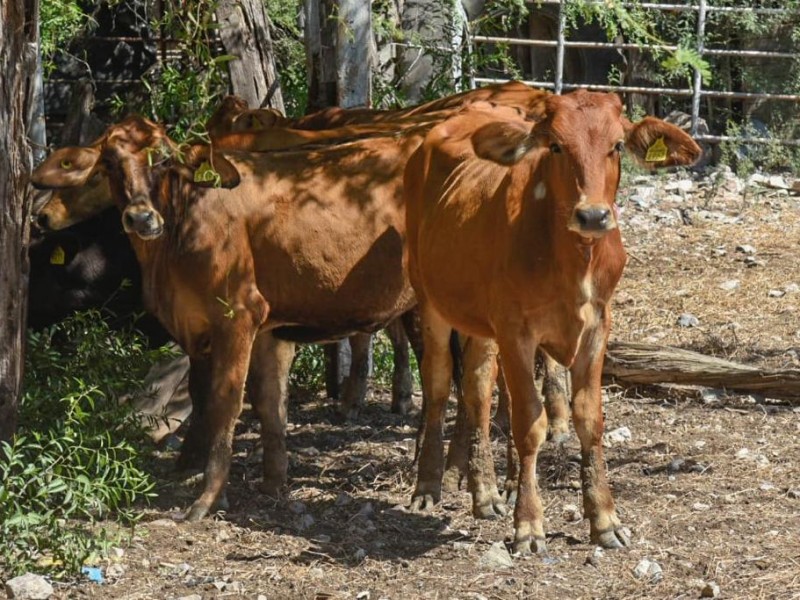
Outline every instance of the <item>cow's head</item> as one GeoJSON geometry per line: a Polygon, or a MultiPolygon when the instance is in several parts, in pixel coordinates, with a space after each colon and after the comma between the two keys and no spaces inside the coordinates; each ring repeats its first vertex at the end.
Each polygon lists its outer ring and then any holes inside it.
{"type": "Polygon", "coordinates": [[[97,172],[89,179],[85,185],[52,190],[47,201],[35,209],[36,222],[39,228],[44,231],[56,231],[67,228],[77,223],[85,221],[114,205],[108,179],[104,173],[97,172]]]}
{"type": "Polygon", "coordinates": [[[270,129],[277,127],[290,127],[290,121],[279,110],[271,108],[249,109],[247,102],[237,96],[229,95],[224,98],[220,106],[212,115],[206,123],[206,128],[212,141],[228,134],[240,132],[251,132],[270,129]]]}
{"type": "Polygon", "coordinates": [[[85,188],[76,192],[67,206],[70,217],[86,209],[88,202],[97,196],[86,192],[85,186],[90,185],[98,177],[106,179],[113,200],[121,210],[123,227],[128,232],[147,240],[159,237],[163,231],[164,222],[161,213],[161,183],[168,170],[177,171],[200,186],[234,187],[239,181],[238,173],[233,165],[220,155],[212,154],[207,145],[179,147],[168,138],[162,127],[140,116],[132,116],[109,128],[102,137],[89,147],[66,147],[53,152],[34,172],[31,179],[34,186],[47,189],[85,188]]]}
{"type": "Polygon", "coordinates": [[[505,165],[514,165],[530,154],[539,153],[531,192],[535,200],[542,201],[547,198],[556,203],[556,210],[566,217],[567,228],[578,235],[583,243],[591,243],[617,227],[613,206],[620,178],[620,154],[627,150],[640,162],[653,168],[692,164],[701,156],[701,150],[691,137],[680,129],[657,118],[648,117],[635,124],[622,117],[622,104],[615,94],[594,93],[581,90],[562,96],[549,96],[545,101],[545,114],[535,124],[514,118],[495,120],[477,129],[471,138],[476,156],[505,165]]]}

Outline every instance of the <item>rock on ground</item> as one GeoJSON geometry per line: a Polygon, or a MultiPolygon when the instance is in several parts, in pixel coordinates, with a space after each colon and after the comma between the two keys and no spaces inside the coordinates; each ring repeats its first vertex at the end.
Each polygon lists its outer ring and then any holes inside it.
{"type": "Polygon", "coordinates": [[[5,582],[5,589],[9,600],[46,600],[53,594],[54,590],[50,583],[42,576],[31,573],[27,573],[9,580],[5,582]]]}

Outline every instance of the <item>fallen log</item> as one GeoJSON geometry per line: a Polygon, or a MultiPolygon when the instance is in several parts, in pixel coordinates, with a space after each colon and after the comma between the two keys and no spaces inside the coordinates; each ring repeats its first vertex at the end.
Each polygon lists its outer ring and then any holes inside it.
{"type": "Polygon", "coordinates": [[[772,398],[794,401],[800,401],[800,370],[794,369],[783,370],[767,369],[745,365],[691,351],[665,346],[617,341],[608,343],[603,374],[626,384],[670,384],[693,385],[729,390],[744,393],[756,393],[772,398]]]}

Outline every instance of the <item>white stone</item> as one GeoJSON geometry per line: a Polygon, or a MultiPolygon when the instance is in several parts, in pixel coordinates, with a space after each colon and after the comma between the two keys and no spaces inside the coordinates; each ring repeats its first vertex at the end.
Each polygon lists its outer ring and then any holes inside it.
{"type": "Polygon", "coordinates": [[[634,576],[638,579],[644,579],[651,583],[657,583],[662,579],[663,575],[662,569],[658,563],[644,557],[637,565],[634,569],[634,576]]]}
{"type": "Polygon", "coordinates": [[[54,592],[52,585],[42,576],[31,573],[26,574],[10,579],[5,582],[5,590],[9,599],[18,600],[47,600],[54,592]]]}
{"type": "Polygon", "coordinates": [[[492,569],[509,568],[513,567],[513,561],[503,542],[496,542],[479,558],[479,566],[492,569]]]}
{"type": "Polygon", "coordinates": [[[605,445],[608,446],[622,444],[632,440],[632,432],[627,426],[623,426],[604,434],[605,445]]]}

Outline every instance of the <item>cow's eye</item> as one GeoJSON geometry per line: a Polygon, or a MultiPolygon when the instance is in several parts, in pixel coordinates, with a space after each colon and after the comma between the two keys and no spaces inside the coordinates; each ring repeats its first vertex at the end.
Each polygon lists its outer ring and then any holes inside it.
{"type": "Polygon", "coordinates": [[[623,141],[619,141],[615,144],[614,148],[614,152],[620,153],[624,151],[624,143],[623,141]]]}
{"type": "Polygon", "coordinates": [[[559,145],[555,143],[551,143],[549,148],[552,153],[557,154],[561,153],[561,148],[559,145]]]}

